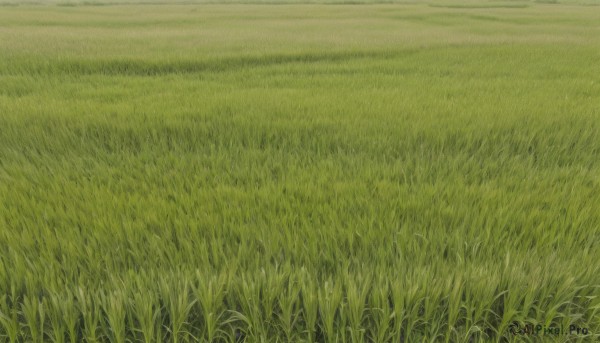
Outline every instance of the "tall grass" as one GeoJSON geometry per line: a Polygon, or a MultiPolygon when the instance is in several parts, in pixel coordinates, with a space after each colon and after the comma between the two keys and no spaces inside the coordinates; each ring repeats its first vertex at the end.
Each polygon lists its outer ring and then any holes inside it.
{"type": "Polygon", "coordinates": [[[8,6],[0,8],[0,342],[517,342],[528,339],[594,341],[600,333],[600,143],[599,12],[588,6],[459,3],[353,6],[349,5],[230,5],[8,6]],[[589,334],[535,337],[514,336],[509,329],[513,323],[586,328],[589,334]]]}

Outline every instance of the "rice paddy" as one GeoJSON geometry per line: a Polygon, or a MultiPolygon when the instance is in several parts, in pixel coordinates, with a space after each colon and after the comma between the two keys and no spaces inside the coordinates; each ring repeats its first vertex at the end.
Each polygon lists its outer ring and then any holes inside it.
{"type": "Polygon", "coordinates": [[[600,9],[591,2],[484,1],[350,4],[270,3],[38,2],[1,1],[0,12],[0,342],[539,342],[594,342],[600,337],[600,9]]]}

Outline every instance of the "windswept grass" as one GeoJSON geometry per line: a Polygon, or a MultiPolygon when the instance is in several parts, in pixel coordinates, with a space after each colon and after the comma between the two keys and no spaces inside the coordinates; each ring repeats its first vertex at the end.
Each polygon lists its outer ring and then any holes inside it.
{"type": "Polygon", "coordinates": [[[461,6],[397,5],[213,5],[9,6],[0,8],[0,342],[447,342],[596,341],[600,332],[600,39],[600,12],[591,7],[514,2],[515,7],[465,1],[461,6]],[[515,322],[553,327],[574,325],[588,333],[535,336],[512,335],[510,327],[515,322]]]}

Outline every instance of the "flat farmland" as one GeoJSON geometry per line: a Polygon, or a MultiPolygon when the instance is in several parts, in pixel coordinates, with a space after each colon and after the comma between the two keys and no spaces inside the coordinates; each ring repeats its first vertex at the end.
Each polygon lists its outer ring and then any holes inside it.
{"type": "Polygon", "coordinates": [[[25,3],[2,1],[0,8],[0,342],[539,342],[594,342],[600,337],[600,7],[593,3],[506,1],[334,4],[298,3],[159,3],[55,2],[25,3]]]}

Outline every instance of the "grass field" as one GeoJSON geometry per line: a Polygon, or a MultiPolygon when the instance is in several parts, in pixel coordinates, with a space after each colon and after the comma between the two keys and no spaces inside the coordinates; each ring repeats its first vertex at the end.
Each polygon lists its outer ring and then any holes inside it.
{"type": "Polygon", "coordinates": [[[5,0],[0,7],[0,342],[542,342],[594,342],[600,337],[600,8],[589,3],[488,2],[484,1],[380,4],[113,4],[71,1],[21,5],[5,0]],[[533,334],[511,331],[513,323],[542,327],[533,334]],[[559,336],[551,330],[563,326],[559,336]]]}

